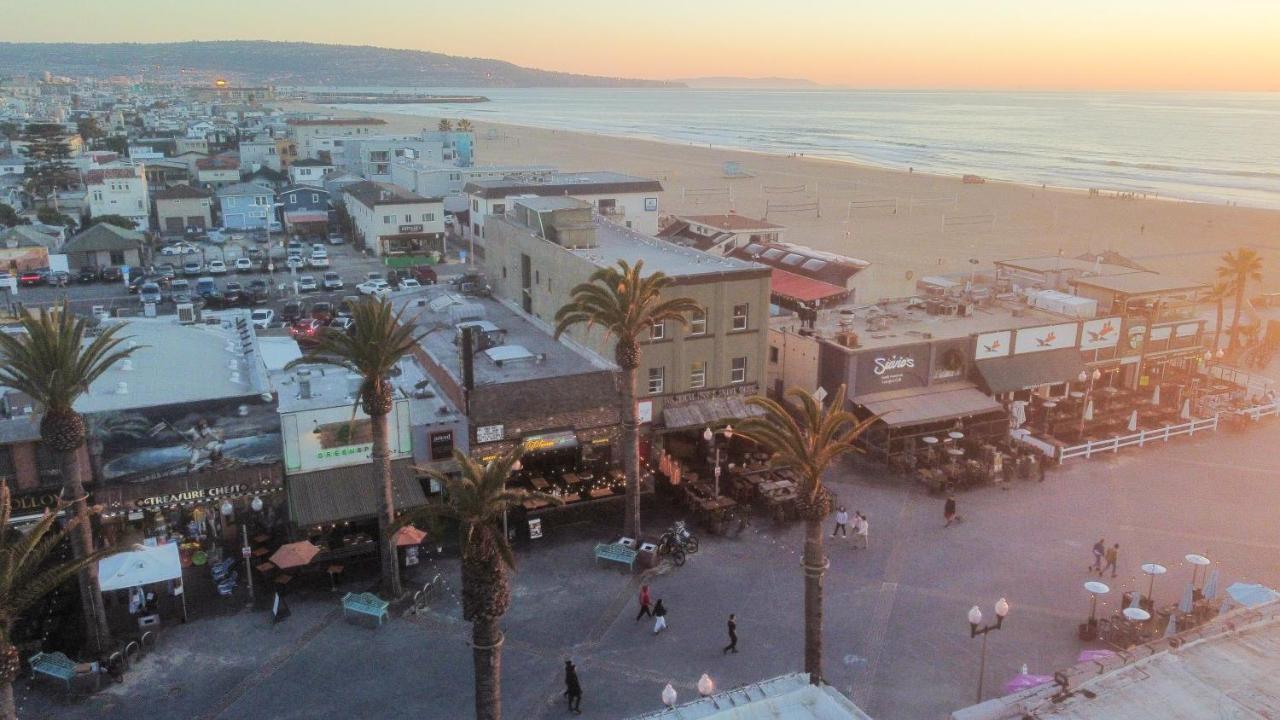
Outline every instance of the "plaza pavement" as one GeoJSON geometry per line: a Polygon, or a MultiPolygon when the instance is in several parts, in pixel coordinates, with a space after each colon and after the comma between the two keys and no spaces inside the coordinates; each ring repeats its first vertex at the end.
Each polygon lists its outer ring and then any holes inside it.
{"type": "MultiPolygon", "coordinates": [[[[1244,434],[1221,432],[1099,459],[1072,462],[1040,483],[1024,480],[958,495],[964,524],[942,528],[942,500],[866,464],[846,463],[830,479],[843,504],[871,518],[871,548],[863,551],[838,538],[827,543],[832,565],[826,581],[825,673],[874,717],[886,720],[938,718],[975,700],[980,641],[968,638],[965,612],[975,603],[990,617],[995,599],[1006,596],[1013,608],[1004,629],[989,636],[987,697],[1024,664],[1043,675],[1071,664],[1083,646],[1074,635],[1089,606],[1082,587],[1093,541],[1119,542],[1121,573],[1102,612],[1113,609],[1120,588],[1146,586],[1137,565],[1154,560],[1171,568],[1155,585],[1157,602],[1175,602],[1191,572],[1181,559],[1188,552],[1205,553],[1221,568],[1223,585],[1241,579],[1280,587],[1280,537],[1275,530],[1280,462],[1274,424],[1264,424],[1244,434]]],[[[504,620],[503,693],[507,718],[565,717],[561,671],[565,657],[576,661],[584,688],[584,717],[622,718],[660,708],[659,693],[668,681],[688,700],[703,671],[725,689],[802,667],[800,523],[778,528],[760,518],[739,538],[702,537],[702,550],[683,567],[661,569],[649,579],[654,597],[669,605],[669,629],[655,638],[649,620],[634,621],[639,580],[618,565],[596,567],[590,545],[611,535],[612,523],[555,528],[544,539],[519,548],[513,607],[504,620]],[[724,657],[725,618],[737,612],[741,653],[724,657]]],[[[166,629],[159,650],[141,661],[126,681],[86,699],[65,699],[60,686],[19,682],[20,717],[64,720],[302,718],[470,718],[472,685],[468,624],[461,622],[455,600],[446,596],[424,617],[397,617],[380,629],[343,620],[336,596],[318,588],[293,597],[293,617],[273,627],[263,611],[217,616],[166,629]]],[[[446,558],[413,569],[418,583],[438,569],[457,590],[457,562],[446,558]]],[[[657,532],[676,516],[660,510],[648,514],[648,526],[657,532]]]]}

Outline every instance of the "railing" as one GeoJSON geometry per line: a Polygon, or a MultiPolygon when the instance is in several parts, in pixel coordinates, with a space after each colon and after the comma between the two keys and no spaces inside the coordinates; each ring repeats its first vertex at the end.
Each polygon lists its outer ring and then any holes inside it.
{"type": "Polygon", "coordinates": [[[1259,421],[1262,417],[1273,416],[1280,416],[1280,402],[1266,403],[1260,404],[1237,410],[1224,410],[1219,414],[1235,414],[1244,417],[1248,417],[1254,421],[1259,421]]]}
{"type": "Polygon", "coordinates": [[[1251,374],[1232,366],[1219,363],[1210,365],[1207,370],[1207,374],[1213,377],[1245,387],[1250,392],[1261,393],[1275,389],[1275,381],[1269,378],[1255,374],[1251,374]]]}
{"type": "Polygon", "coordinates": [[[1182,424],[1147,430],[1101,440],[1091,441],[1080,445],[1060,447],[1057,458],[1059,463],[1071,458],[1080,457],[1090,458],[1093,454],[1105,452],[1117,452],[1121,448],[1135,446],[1141,447],[1150,442],[1162,441],[1167,442],[1170,438],[1185,435],[1190,436],[1198,432],[1217,431],[1220,418],[1216,415],[1212,418],[1193,420],[1182,424]]]}

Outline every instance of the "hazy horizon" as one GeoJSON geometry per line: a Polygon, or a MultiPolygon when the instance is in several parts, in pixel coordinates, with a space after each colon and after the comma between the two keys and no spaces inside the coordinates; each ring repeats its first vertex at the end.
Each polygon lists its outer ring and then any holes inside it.
{"type": "Polygon", "coordinates": [[[1026,9],[997,0],[976,0],[961,7],[944,0],[920,0],[909,8],[862,8],[828,0],[814,0],[798,12],[782,12],[762,0],[710,1],[693,6],[662,0],[646,4],[644,11],[582,0],[516,3],[512,0],[495,0],[482,6],[434,6],[402,0],[385,0],[356,8],[337,0],[296,3],[264,4],[226,0],[216,15],[155,0],[132,0],[127,8],[82,0],[50,0],[10,10],[11,21],[0,29],[0,42],[170,42],[235,39],[365,45],[503,60],[531,68],[586,74],[660,80],[721,76],[803,78],[828,86],[854,89],[1220,91],[1275,92],[1280,85],[1280,3],[1240,0],[1227,6],[1200,0],[1131,0],[1122,7],[1099,0],[1026,9]]]}

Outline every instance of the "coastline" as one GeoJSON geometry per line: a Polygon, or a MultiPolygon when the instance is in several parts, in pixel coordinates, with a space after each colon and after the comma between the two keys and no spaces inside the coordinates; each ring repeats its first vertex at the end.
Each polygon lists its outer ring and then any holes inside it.
{"type": "MultiPolygon", "coordinates": [[[[1030,185],[990,178],[981,184],[964,184],[959,176],[907,171],[843,159],[783,155],[766,151],[670,142],[648,138],[472,120],[476,130],[476,164],[550,164],[566,171],[608,169],[660,179],[665,186],[659,203],[664,214],[709,214],[733,211],[759,218],[770,207],[769,221],[786,226],[783,240],[866,259],[873,264],[859,283],[860,298],[910,295],[916,278],[933,273],[969,271],[971,257],[987,268],[995,260],[1036,255],[1119,252],[1157,271],[1210,282],[1218,256],[1247,240],[1265,245],[1267,238],[1280,238],[1280,211],[1166,198],[1091,197],[1088,189],[1030,185]],[[725,177],[725,162],[737,162],[750,177],[725,177]],[[816,202],[820,212],[788,212],[784,206],[816,202]]],[[[436,117],[384,111],[356,110],[293,102],[284,109],[330,113],[336,116],[373,116],[388,121],[387,133],[406,132],[434,126],[436,117]]],[[[1274,284],[1273,274],[1264,269],[1264,285],[1274,284]]]]}

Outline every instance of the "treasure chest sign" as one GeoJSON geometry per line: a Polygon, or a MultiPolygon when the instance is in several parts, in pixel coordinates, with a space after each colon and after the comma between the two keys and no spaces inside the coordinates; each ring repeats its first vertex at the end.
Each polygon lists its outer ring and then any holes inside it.
{"type": "Polygon", "coordinates": [[[159,478],[274,464],[280,462],[282,450],[279,419],[273,402],[265,402],[256,395],[214,401],[90,414],[86,419],[91,464],[103,481],[129,483],[150,481],[159,478]]]}
{"type": "Polygon", "coordinates": [[[930,359],[930,345],[925,343],[859,353],[856,363],[854,390],[857,396],[892,390],[921,387],[928,384],[930,359]]]}

